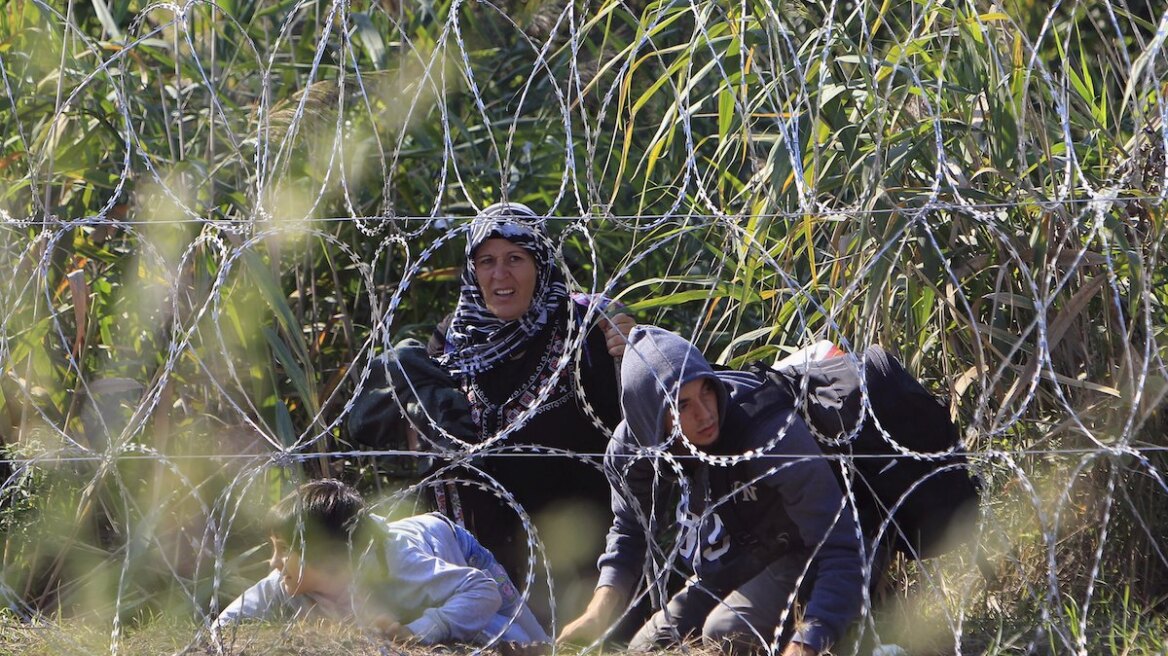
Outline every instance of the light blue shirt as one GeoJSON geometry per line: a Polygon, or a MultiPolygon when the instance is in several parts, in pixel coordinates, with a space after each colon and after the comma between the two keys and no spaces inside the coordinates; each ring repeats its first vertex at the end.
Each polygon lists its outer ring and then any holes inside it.
{"type": "MultiPolygon", "coordinates": [[[[550,642],[549,637],[526,605],[517,596],[514,587],[490,554],[468,533],[438,513],[430,513],[392,522],[375,517],[385,531],[384,563],[389,575],[376,592],[378,601],[387,606],[424,645],[451,641],[485,644],[496,638],[523,643],[550,642]]],[[[312,594],[288,595],[283,586],[280,572],[275,570],[245,591],[222,611],[212,627],[219,632],[230,625],[243,620],[297,619],[315,615],[336,615],[338,611],[312,594]]]]}

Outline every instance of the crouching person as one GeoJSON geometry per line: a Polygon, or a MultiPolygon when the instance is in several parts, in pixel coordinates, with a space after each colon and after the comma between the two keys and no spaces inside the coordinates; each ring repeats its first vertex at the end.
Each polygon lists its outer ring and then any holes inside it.
{"type": "Polygon", "coordinates": [[[327,618],[353,622],[398,641],[426,644],[457,642],[484,644],[496,637],[503,641],[526,644],[551,642],[494,556],[469,533],[436,512],[392,521],[366,513],[361,496],[352,488],[334,479],[307,482],[279,502],[268,515],[273,571],[234,600],[218,617],[213,627],[221,637],[225,628],[244,619],[287,620],[306,618],[327,618]]]}
{"type": "Polygon", "coordinates": [[[786,656],[818,654],[829,649],[859,613],[863,596],[862,562],[854,512],[806,425],[790,407],[762,414],[747,407],[759,380],[741,371],[714,371],[693,345],[677,335],[655,327],[640,326],[632,331],[621,369],[623,420],[605,454],[615,517],[600,564],[599,582],[586,613],[563,629],[560,642],[587,643],[599,636],[626,606],[649,550],[668,567],[684,568],[689,576],[684,587],[636,633],[629,646],[636,651],[665,647],[696,638],[731,652],[774,650],[786,656]],[[671,548],[655,546],[656,531],[677,522],[677,544],[671,548]],[[676,508],[662,507],[669,488],[689,489],[676,508]],[[680,477],[662,461],[667,452],[678,457],[680,477]]]}

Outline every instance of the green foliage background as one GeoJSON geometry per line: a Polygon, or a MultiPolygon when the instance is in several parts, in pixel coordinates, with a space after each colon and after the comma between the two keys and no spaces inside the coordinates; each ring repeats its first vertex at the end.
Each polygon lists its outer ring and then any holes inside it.
{"type": "Polygon", "coordinates": [[[694,338],[711,358],[734,365],[824,338],[855,346],[883,342],[952,404],[987,481],[985,550],[998,576],[979,582],[906,567],[904,585],[943,599],[983,645],[1087,650],[1117,638],[1087,628],[1162,611],[1168,568],[1165,557],[1164,398],[1168,393],[1165,243],[1165,8],[1147,0],[1107,2],[766,2],[315,2],[226,0],[172,5],[131,0],[8,1],[0,10],[0,272],[0,437],[11,458],[3,464],[4,600],[19,614],[47,612],[114,622],[141,622],[161,610],[189,615],[257,571],[250,522],[290,474],[275,453],[298,454],[309,473],[341,472],[381,486],[362,459],[322,455],[350,449],[344,414],[370,356],[402,336],[425,336],[455,301],[462,246],[459,219],[500,198],[523,202],[551,216],[576,286],[621,298],[640,321],[666,325],[694,338]]]}

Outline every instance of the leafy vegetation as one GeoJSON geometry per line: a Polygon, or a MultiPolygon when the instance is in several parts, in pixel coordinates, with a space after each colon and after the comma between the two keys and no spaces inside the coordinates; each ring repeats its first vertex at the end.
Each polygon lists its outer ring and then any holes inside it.
{"type": "Polygon", "coordinates": [[[954,408],[987,484],[982,562],[927,574],[905,565],[896,571],[904,597],[932,601],[950,644],[957,626],[968,649],[988,652],[1161,653],[1168,562],[1163,552],[1168,334],[1165,190],[1164,9],[1151,2],[881,2],[461,2],[238,0],[173,6],[134,0],[8,1],[0,9],[0,438],[4,447],[2,598],[18,614],[95,620],[103,641],[164,614],[186,617],[234,591],[261,567],[249,521],[290,476],[334,472],[392,491],[367,459],[326,454],[351,449],[343,418],[369,356],[404,336],[425,337],[454,301],[462,255],[461,217],[504,197],[550,213],[576,284],[621,298],[639,318],[691,334],[710,357],[736,366],[817,339],[892,346],[954,408]]]}

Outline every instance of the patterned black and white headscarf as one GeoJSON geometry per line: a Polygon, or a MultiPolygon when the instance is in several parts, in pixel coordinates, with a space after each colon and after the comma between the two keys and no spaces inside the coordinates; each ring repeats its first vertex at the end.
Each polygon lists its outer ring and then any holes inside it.
{"type": "Polygon", "coordinates": [[[568,296],[567,286],[555,259],[554,247],[543,229],[544,219],[525,205],[517,203],[497,203],[486,208],[474,219],[469,231],[466,248],[466,264],[461,278],[460,297],[447,333],[444,363],[456,373],[473,375],[489,369],[518,349],[548,325],[568,296]],[[492,238],[503,238],[525,249],[535,259],[536,279],[531,304],[524,315],[515,320],[503,321],[489,311],[477,281],[474,254],[483,243],[492,238]]]}

